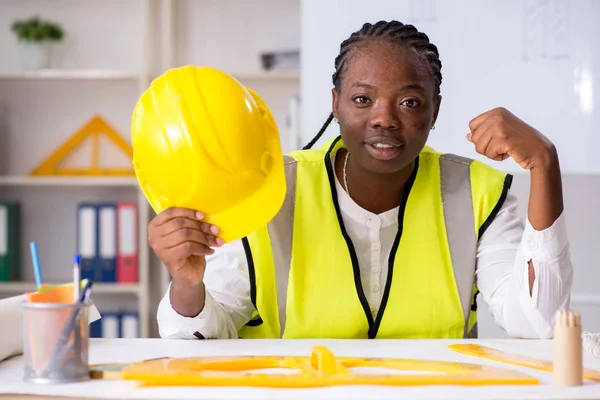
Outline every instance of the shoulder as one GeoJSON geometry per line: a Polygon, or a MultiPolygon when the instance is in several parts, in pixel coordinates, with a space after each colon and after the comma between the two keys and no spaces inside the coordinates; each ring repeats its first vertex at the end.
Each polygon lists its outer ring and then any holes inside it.
{"type": "Polygon", "coordinates": [[[447,169],[449,173],[456,174],[463,172],[470,177],[471,184],[497,184],[510,186],[512,179],[512,175],[481,161],[455,154],[439,152],[426,145],[418,157],[425,162],[434,163],[439,164],[441,169],[447,169]]]}
{"type": "Polygon", "coordinates": [[[480,161],[454,154],[445,154],[437,152],[429,148],[425,148],[420,157],[431,162],[439,162],[441,185],[451,193],[455,193],[467,184],[469,185],[471,194],[471,205],[474,216],[474,221],[478,231],[478,238],[482,235],[504,206],[512,181],[512,175],[509,174],[480,161]]]}
{"type": "Polygon", "coordinates": [[[303,149],[290,152],[284,155],[284,165],[301,164],[324,163],[327,158],[332,156],[336,151],[344,146],[341,136],[337,136],[328,140],[319,147],[312,149],[303,149]]]}
{"type": "Polygon", "coordinates": [[[295,176],[299,173],[311,175],[319,175],[326,167],[326,160],[328,157],[331,161],[332,154],[337,150],[327,145],[320,147],[321,148],[294,151],[283,155],[283,162],[285,171],[288,178],[295,176]]]}
{"type": "Polygon", "coordinates": [[[306,150],[299,150],[288,153],[284,155],[284,165],[301,164],[319,162],[324,162],[327,153],[318,149],[310,149],[306,150]]]}

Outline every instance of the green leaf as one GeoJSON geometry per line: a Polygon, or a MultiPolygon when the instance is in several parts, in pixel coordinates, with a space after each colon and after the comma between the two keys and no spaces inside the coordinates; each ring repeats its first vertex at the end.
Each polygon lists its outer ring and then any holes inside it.
{"type": "Polygon", "coordinates": [[[64,36],[64,32],[61,26],[57,23],[46,20],[42,20],[39,16],[35,15],[27,19],[19,20],[13,22],[10,28],[13,33],[17,36],[18,40],[33,41],[37,42],[47,40],[60,41],[64,36]]]}

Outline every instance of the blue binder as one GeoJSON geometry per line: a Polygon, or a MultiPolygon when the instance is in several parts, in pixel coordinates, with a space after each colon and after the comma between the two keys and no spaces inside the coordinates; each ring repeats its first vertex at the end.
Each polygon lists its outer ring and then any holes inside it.
{"type": "Polygon", "coordinates": [[[96,274],[99,278],[99,282],[116,282],[117,237],[117,212],[116,203],[100,203],[97,208],[98,228],[98,239],[97,243],[98,255],[98,262],[97,266],[98,270],[96,274]]]}
{"type": "Polygon", "coordinates": [[[101,276],[97,272],[99,269],[98,246],[98,214],[96,205],[89,203],[79,203],[77,209],[77,227],[76,231],[77,245],[76,243],[77,252],[81,257],[81,278],[90,280],[96,282],[100,281],[101,276]]]}
{"type": "Polygon", "coordinates": [[[99,319],[91,323],[89,327],[89,336],[92,338],[102,338],[102,318],[99,319]]]}

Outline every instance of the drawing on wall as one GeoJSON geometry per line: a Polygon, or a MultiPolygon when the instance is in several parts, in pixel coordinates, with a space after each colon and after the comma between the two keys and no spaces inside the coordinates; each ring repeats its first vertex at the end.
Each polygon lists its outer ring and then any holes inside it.
{"type": "Polygon", "coordinates": [[[568,35],[569,31],[568,26],[569,0],[524,0],[523,31],[523,58],[528,61],[539,60],[565,60],[569,58],[568,49],[568,35]]]}
{"type": "Polygon", "coordinates": [[[412,23],[427,22],[437,22],[436,5],[437,0],[410,0],[409,5],[410,20],[412,23]]]}

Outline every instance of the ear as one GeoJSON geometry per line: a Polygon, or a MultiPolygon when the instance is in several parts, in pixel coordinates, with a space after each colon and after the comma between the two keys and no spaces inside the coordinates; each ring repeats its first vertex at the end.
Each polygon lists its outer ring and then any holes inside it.
{"type": "Polygon", "coordinates": [[[332,91],[332,109],[333,115],[334,117],[339,119],[338,116],[338,110],[339,92],[336,90],[338,89],[333,88],[332,91]]]}
{"type": "Polygon", "coordinates": [[[442,99],[442,96],[440,95],[439,94],[435,100],[434,107],[433,119],[432,122],[432,126],[435,125],[438,115],[442,99]]]}

